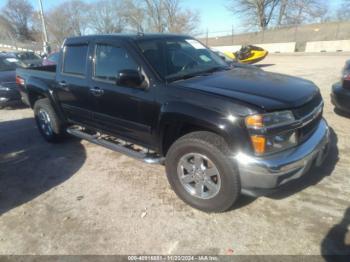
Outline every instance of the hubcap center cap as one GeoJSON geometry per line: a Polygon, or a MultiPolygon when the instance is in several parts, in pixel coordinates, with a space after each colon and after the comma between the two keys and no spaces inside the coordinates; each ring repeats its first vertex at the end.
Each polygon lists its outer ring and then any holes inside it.
{"type": "Polygon", "coordinates": [[[196,169],[195,171],[194,169],[194,173],[193,175],[196,181],[197,182],[204,181],[205,175],[205,174],[202,170],[198,169],[196,169]]]}

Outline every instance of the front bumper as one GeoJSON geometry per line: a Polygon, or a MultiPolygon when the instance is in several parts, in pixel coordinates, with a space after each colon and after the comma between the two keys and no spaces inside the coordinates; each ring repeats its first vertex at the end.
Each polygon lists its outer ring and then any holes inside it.
{"type": "Polygon", "coordinates": [[[324,119],[322,119],[317,128],[310,138],[302,144],[295,148],[266,157],[257,157],[240,153],[236,156],[241,180],[242,189],[242,193],[250,195],[259,195],[261,194],[256,192],[269,192],[274,190],[292,180],[299,178],[310,170],[313,164],[319,166],[322,164],[328,153],[330,137],[329,127],[324,119]]]}

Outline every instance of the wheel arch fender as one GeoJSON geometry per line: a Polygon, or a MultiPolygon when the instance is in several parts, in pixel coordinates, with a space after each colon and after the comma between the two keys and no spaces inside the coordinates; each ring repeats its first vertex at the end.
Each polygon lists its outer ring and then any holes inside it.
{"type": "Polygon", "coordinates": [[[47,98],[50,102],[53,108],[60,119],[64,122],[66,121],[66,120],[62,111],[55,96],[53,91],[49,86],[48,84],[41,80],[36,78],[29,78],[26,83],[26,87],[28,95],[28,99],[30,104],[30,107],[33,108],[35,103],[38,99],[47,98]]]}
{"type": "Polygon", "coordinates": [[[164,149],[164,142],[168,133],[169,128],[175,137],[181,136],[181,130],[187,125],[198,127],[198,131],[203,130],[215,133],[223,137],[230,149],[235,150],[244,146],[242,141],[246,141],[241,137],[247,135],[245,129],[242,125],[242,120],[240,117],[231,115],[225,115],[225,113],[216,111],[211,109],[196,105],[182,102],[176,102],[172,103],[168,103],[162,107],[158,123],[159,123],[157,131],[160,143],[159,147],[163,149],[162,154],[166,153],[166,149],[164,149]]]}

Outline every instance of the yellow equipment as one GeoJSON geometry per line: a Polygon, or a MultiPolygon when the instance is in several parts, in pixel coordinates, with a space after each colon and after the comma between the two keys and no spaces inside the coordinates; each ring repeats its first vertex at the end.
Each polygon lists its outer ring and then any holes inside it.
{"type": "Polygon", "coordinates": [[[225,55],[232,59],[234,59],[241,63],[249,64],[253,64],[258,62],[262,60],[268,55],[268,51],[256,46],[250,45],[246,46],[242,46],[242,48],[238,51],[234,53],[228,51],[224,52],[225,55]]]}

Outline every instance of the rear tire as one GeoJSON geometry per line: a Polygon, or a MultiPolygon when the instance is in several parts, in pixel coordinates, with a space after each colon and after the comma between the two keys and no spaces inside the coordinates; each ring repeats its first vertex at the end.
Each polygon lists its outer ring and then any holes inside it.
{"type": "Polygon", "coordinates": [[[230,158],[230,151],[226,143],[222,137],[210,132],[195,132],[184,136],[175,142],[170,148],[167,154],[166,161],[166,171],[169,182],[177,195],[185,202],[195,208],[207,212],[224,212],[231,208],[240,196],[241,190],[240,178],[234,160],[230,158]]]}
{"type": "Polygon", "coordinates": [[[64,126],[62,122],[57,115],[50,102],[49,98],[45,98],[36,101],[34,105],[34,112],[35,118],[39,131],[46,141],[51,142],[59,142],[65,135],[64,126]]]}

